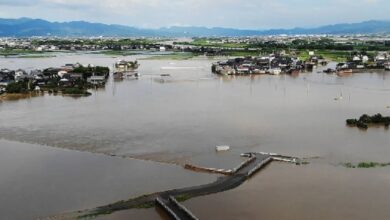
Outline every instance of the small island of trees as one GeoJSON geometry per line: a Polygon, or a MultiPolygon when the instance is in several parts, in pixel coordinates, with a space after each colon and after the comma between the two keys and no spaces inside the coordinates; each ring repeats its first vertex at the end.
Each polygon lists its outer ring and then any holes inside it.
{"type": "Polygon", "coordinates": [[[390,124],[390,117],[385,117],[378,113],[372,116],[370,116],[366,114],[362,115],[359,119],[347,119],[346,121],[347,125],[353,127],[357,127],[361,129],[369,129],[367,128],[371,125],[383,125],[386,127],[384,128],[389,128],[390,124]]]}

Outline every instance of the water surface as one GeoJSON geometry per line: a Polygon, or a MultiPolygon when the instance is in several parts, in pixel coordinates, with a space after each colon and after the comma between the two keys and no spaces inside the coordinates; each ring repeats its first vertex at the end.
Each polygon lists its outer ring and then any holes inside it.
{"type": "Polygon", "coordinates": [[[118,158],[88,153],[58,149],[36,145],[0,140],[0,205],[1,219],[34,219],[60,213],[87,209],[155,192],[213,182],[217,176],[187,172],[183,168],[172,165],[163,165],[152,162],[118,158]]]}
{"type": "Polygon", "coordinates": [[[273,219],[284,220],[324,220],[329,219],[340,220],[351,219],[358,220],[371,219],[384,220],[389,219],[390,213],[388,208],[390,204],[390,168],[370,169],[361,170],[330,166],[320,162],[313,163],[308,166],[300,167],[278,163],[272,163],[269,167],[237,189],[223,193],[193,199],[184,203],[199,219],[222,219],[226,220],[241,219],[262,219],[269,220],[273,219]]]}
{"type": "MultiPolygon", "coordinates": [[[[354,74],[350,77],[322,74],[320,69],[294,77],[286,75],[274,76],[265,75],[248,77],[217,77],[210,72],[210,64],[216,60],[198,58],[189,60],[140,60],[139,79],[130,79],[119,82],[110,81],[104,90],[93,91],[93,96],[78,99],[58,96],[45,96],[10,102],[0,102],[0,138],[82,151],[180,164],[191,162],[199,165],[226,168],[234,167],[242,160],[238,156],[241,152],[256,151],[274,152],[302,157],[320,156],[322,165],[294,168],[289,165],[285,167],[271,165],[267,172],[269,179],[265,180],[261,174],[248,184],[276,183],[274,188],[262,188],[261,196],[267,190],[293,192],[280,195],[279,200],[267,200],[267,206],[245,206],[245,201],[255,204],[259,196],[250,192],[254,187],[243,186],[241,193],[231,195],[238,199],[233,203],[222,202],[231,208],[228,213],[244,209],[251,217],[262,207],[272,207],[267,219],[283,219],[282,215],[309,218],[312,212],[303,207],[309,204],[312,210],[329,208],[330,215],[323,215],[323,218],[337,219],[355,217],[349,214],[354,206],[361,211],[366,206],[372,215],[360,215],[371,219],[377,212],[379,219],[387,214],[384,207],[389,205],[384,190],[388,190],[388,169],[347,170],[339,163],[368,161],[389,162],[390,148],[389,130],[379,127],[363,131],[345,126],[345,119],[358,117],[364,113],[390,115],[390,78],[388,72],[365,73],[354,74]],[[225,153],[215,153],[215,145],[230,145],[232,150],[225,153]],[[333,196],[326,200],[314,195],[333,196]],[[360,194],[365,200],[356,201],[360,194]],[[171,74],[162,79],[161,74],[171,74]],[[278,207],[285,212],[276,212],[278,207]],[[299,215],[296,210],[307,215],[299,215]],[[320,175],[324,171],[326,178],[320,175]],[[374,184],[367,184],[372,179],[374,184]],[[286,181],[295,177],[294,181],[286,181]]],[[[100,55],[67,54],[51,58],[21,59],[0,59],[0,66],[11,68],[42,68],[76,62],[110,66],[121,57],[112,57],[100,55]]],[[[209,214],[216,203],[230,194],[220,194],[215,197],[206,197],[213,203],[206,202],[201,197],[190,207],[209,214]]],[[[139,191],[129,187],[113,187],[109,193],[114,200],[116,192],[124,197],[143,192],[154,192],[154,188],[141,185],[139,191]]],[[[126,169],[126,173],[135,175],[140,178],[147,178],[141,169],[126,169]]],[[[161,165],[152,165],[150,176],[160,169],[169,169],[161,165]]],[[[12,160],[1,167],[11,174],[12,160]]],[[[27,175],[32,172],[29,166],[20,170],[27,175]]],[[[202,181],[201,177],[193,176],[188,181],[202,181]]],[[[70,209],[86,206],[76,202],[70,209]]],[[[136,59],[142,56],[131,56],[124,59],[136,59]]],[[[35,173],[44,173],[39,166],[35,173]]],[[[274,196],[269,191],[265,199],[274,196]]],[[[110,175],[107,170],[100,176],[110,175]]],[[[79,165],[85,169],[92,165],[79,165]]],[[[25,184],[35,184],[32,180],[25,184]]],[[[12,196],[19,195],[15,190],[12,196]]],[[[176,174],[171,177],[176,180],[176,174]]],[[[58,178],[65,175],[58,174],[58,178]]]]}

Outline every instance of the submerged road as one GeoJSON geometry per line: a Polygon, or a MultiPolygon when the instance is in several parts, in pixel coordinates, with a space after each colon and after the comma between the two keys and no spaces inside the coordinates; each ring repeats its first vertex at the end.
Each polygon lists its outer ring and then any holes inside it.
{"type": "MultiPolygon", "coordinates": [[[[239,186],[252,176],[252,175],[263,168],[275,159],[284,156],[276,155],[272,155],[260,153],[251,153],[248,155],[255,158],[230,175],[220,177],[213,183],[179,189],[170,190],[140,197],[126,201],[122,201],[112,204],[100,207],[99,207],[78,217],[89,217],[98,215],[111,213],[116,211],[134,208],[146,208],[154,206],[155,203],[164,209],[172,219],[191,220],[197,219],[190,212],[177,202],[175,198],[181,198],[181,200],[185,200],[194,197],[202,196],[227,191],[233,189],[239,186]]],[[[293,157],[284,157],[291,160],[293,157]]]]}
{"type": "Polygon", "coordinates": [[[181,189],[177,189],[164,192],[160,193],[160,197],[165,198],[172,196],[176,197],[184,195],[187,197],[195,197],[200,196],[217,193],[229,190],[237,187],[247,180],[251,175],[259,169],[266,165],[273,160],[270,155],[257,154],[252,154],[257,158],[250,163],[235,172],[234,174],[218,178],[218,180],[212,183],[203,185],[190,187],[181,189]]]}
{"type": "Polygon", "coordinates": [[[174,198],[175,197],[185,196],[190,198],[217,193],[233,189],[239,186],[249,178],[256,172],[264,167],[272,161],[272,157],[270,155],[256,154],[252,154],[256,159],[252,161],[245,166],[238,170],[233,174],[229,176],[225,176],[220,178],[215,182],[209,184],[197,186],[174,190],[168,191],[160,194],[156,201],[159,206],[163,208],[172,219],[177,220],[196,220],[197,218],[188,210],[183,206],[179,204],[174,198]]]}

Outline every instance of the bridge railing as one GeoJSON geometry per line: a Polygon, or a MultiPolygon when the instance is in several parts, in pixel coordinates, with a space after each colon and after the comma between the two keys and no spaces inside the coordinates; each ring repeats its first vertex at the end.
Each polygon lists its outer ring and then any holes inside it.
{"type": "Polygon", "coordinates": [[[258,164],[253,168],[249,171],[248,170],[247,176],[249,176],[249,177],[253,175],[256,172],[264,167],[272,161],[274,159],[271,157],[269,157],[267,158],[260,163],[258,164]]]}
{"type": "Polygon", "coordinates": [[[195,220],[199,220],[196,216],[191,213],[187,208],[182,205],[172,196],[169,197],[170,202],[171,202],[178,208],[183,212],[187,214],[186,215],[190,218],[189,219],[195,220]]]}
{"type": "Polygon", "coordinates": [[[250,163],[254,161],[255,159],[256,161],[256,157],[249,157],[251,158],[243,162],[238,166],[232,170],[232,172],[233,174],[237,172],[246,166],[250,163]]]}
{"type": "Polygon", "coordinates": [[[181,220],[172,209],[169,208],[160,198],[156,198],[156,200],[155,200],[158,206],[159,206],[165,210],[172,219],[177,220],[181,220]]]}

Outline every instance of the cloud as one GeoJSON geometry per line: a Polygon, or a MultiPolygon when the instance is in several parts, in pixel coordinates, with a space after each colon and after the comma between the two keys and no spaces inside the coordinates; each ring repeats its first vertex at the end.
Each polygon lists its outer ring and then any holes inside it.
{"type": "Polygon", "coordinates": [[[28,6],[37,4],[40,1],[38,0],[33,0],[29,1],[23,0],[0,0],[0,5],[11,6],[28,6]]]}

